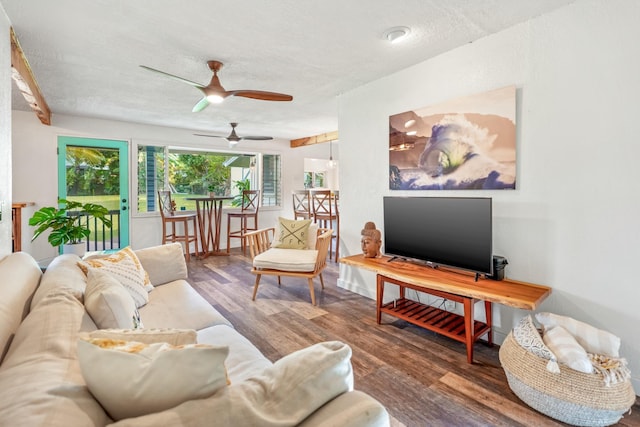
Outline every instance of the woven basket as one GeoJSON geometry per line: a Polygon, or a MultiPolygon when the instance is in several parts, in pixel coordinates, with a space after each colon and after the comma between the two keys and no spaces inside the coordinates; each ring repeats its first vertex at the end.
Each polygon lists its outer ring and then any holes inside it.
{"type": "Polygon", "coordinates": [[[586,374],[560,365],[561,373],[552,373],[546,370],[547,360],[536,356],[519,345],[510,333],[499,349],[499,357],[510,387],[521,400],[538,411],[553,418],[572,425],[581,426],[605,426],[616,424],[635,402],[636,396],[630,381],[606,386],[600,374],[586,374]]]}

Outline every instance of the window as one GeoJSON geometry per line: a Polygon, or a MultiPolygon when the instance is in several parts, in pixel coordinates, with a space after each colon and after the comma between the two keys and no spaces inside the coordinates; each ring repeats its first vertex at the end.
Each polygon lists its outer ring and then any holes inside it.
{"type": "Polygon", "coordinates": [[[281,173],[280,156],[276,155],[264,154],[262,161],[262,206],[280,206],[281,202],[281,185],[280,187],[281,173]]]}
{"type": "MultiPolygon", "coordinates": [[[[185,210],[195,210],[195,201],[186,200],[187,198],[212,194],[223,196],[239,196],[244,189],[262,188],[262,206],[279,206],[281,202],[281,179],[280,156],[269,154],[246,154],[200,151],[192,149],[139,145],[138,150],[138,213],[151,212],[158,210],[156,198],[158,190],[171,189],[177,209],[185,210]]],[[[239,207],[242,198],[238,197],[225,204],[239,207]]]]}

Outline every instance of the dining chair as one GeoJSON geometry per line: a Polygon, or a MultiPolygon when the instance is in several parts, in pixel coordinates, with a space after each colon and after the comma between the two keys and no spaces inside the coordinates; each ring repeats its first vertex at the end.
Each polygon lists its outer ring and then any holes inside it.
{"type": "Polygon", "coordinates": [[[241,246],[244,254],[246,251],[246,240],[245,238],[247,233],[258,229],[258,213],[260,205],[260,190],[243,190],[242,195],[242,203],[240,212],[232,212],[228,213],[227,232],[227,254],[230,250],[230,238],[241,238],[241,246]],[[240,219],[239,229],[231,230],[231,223],[232,219],[240,219]],[[250,219],[254,222],[250,228],[248,221],[250,219]]]}
{"type": "Polygon", "coordinates": [[[197,215],[196,213],[176,213],[175,203],[172,199],[170,191],[159,190],[158,195],[159,207],[162,220],[162,244],[166,244],[167,241],[184,243],[186,260],[190,261],[190,243],[194,241],[195,252],[196,256],[199,256],[198,246],[197,215]],[[193,236],[189,230],[189,223],[193,221],[193,236]],[[180,234],[176,225],[182,225],[184,233],[180,234]],[[166,228],[170,224],[170,232],[166,228]]]}
{"type": "MultiPolygon", "coordinates": [[[[311,190],[309,191],[311,202],[311,210],[314,223],[317,223],[321,227],[335,230],[336,234],[332,236],[335,240],[335,262],[338,262],[340,235],[340,225],[338,204],[336,196],[332,192],[331,190],[311,190]]],[[[334,252],[330,247],[330,256],[332,256],[334,252]]]]}
{"type": "Polygon", "coordinates": [[[293,190],[292,192],[294,219],[312,219],[313,217],[310,206],[310,202],[309,191],[305,189],[306,190],[293,190]]]}

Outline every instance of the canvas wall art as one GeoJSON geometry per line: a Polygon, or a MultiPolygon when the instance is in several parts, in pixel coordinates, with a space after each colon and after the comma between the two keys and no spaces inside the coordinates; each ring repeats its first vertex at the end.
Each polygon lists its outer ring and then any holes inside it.
{"type": "Polygon", "coordinates": [[[516,189],[516,89],[514,85],[479,94],[460,98],[436,105],[392,115],[389,119],[389,184],[391,190],[415,190],[516,189]]]}

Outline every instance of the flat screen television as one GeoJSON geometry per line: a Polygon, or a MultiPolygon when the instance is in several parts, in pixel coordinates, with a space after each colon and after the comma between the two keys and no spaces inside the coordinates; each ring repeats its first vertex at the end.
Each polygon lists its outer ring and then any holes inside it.
{"type": "Polygon", "coordinates": [[[491,275],[493,268],[492,239],[492,199],[480,197],[394,197],[388,196],[383,198],[384,218],[384,253],[392,256],[425,262],[433,266],[441,265],[491,275]]]}

